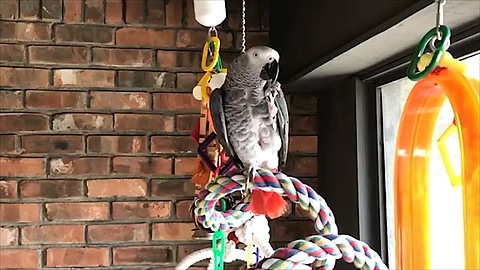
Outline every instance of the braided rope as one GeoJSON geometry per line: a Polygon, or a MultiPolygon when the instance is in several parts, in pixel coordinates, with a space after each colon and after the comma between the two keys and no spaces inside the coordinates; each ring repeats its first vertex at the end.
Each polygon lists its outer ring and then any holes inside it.
{"type": "MultiPolygon", "coordinates": [[[[282,173],[273,173],[267,170],[260,169],[255,173],[254,180],[249,183],[249,189],[259,189],[267,191],[274,191],[280,194],[286,194],[289,199],[298,204],[305,210],[307,210],[310,218],[315,221],[315,227],[318,232],[323,235],[332,234],[338,234],[338,229],[332,212],[323,198],[316,193],[312,188],[293,177],[289,177],[282,173]]],[[[249,196],[233,209],[224,212],[216,211],[215,206],[219,199],[227,195],[243,189],[246,183],[246,175],[239,174],[231,177],[220,176],[216,178],[214,182],[208,183],[202,191],[198,194],[198,198],[195,202],[196,209],[194,211],[196,218],[203,227],[208,228],[214,231],[219,229],[226,230],[239,227],[254,215],[251,211],[245,212],[245,208],[248,206],[249,196]]]]}
{"type": "MultiPolygon", "coordinates": [[[[377,253],[370,248],[367,244],[348,235],[338,235],[338,230],[333,213],[323,198],[310,187],[294,177],[289,177],[282,173],[273,173],[267,170],[260,169],[255,173],[254,180],[249,183],[249,189],[260,189],[266,191],[274,191],[280,194],[284,194],[292,201],[298,204],[307,211],[310,218],[315,221],[315,227],[319,234],[291,242],[287,247],[275,250],[271,256],[260,261],[255,269],[311,269],[308,265],[312,264],[317,269],[333,269],[336,260],[341,258],[348,263],[353,263],[358,269],[388,269],[377,253]]],[[[194,212],[197,219],[205,228],[209,228],[215,231],[219,229],[226,230],[239,227],[255,215],[253,213],[245,210],[249,203],[249,196],[245,197],[243,201],[234,208],[225,212],[216,211],[215,206],[219,199],[227,195],[244,189],[246,182],[246,175],[235,175],[231,177],[220,176],[216,178],[214,182],[207,184],[199,194],[195,204],[196,208],[194,212]]]]}
{"type": "Polygon", "coordinates": [[[266,258],[259,262],[256,269],[295,269],[302,265],[314,263],[315,267],[322,269],[333,269],[336,260],[341,258],[348,263],[353,263],[356,268],[361,269],[388,269],[381,259],[379,255],[374,251],[365,243],[350,236],[346,235],[315,235],[299,240],[295,240],[288,244],[286,248],[279,248],[268,258],[266,258]]]}

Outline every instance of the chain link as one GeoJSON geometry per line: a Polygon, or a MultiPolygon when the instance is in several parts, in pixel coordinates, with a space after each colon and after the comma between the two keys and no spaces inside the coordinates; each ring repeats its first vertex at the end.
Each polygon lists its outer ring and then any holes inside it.
{"type": "Polygon", "coordinates": [[[246,49],[246,5],[245,0],[242,0],[242,37],[241,48],[241,52],[242,54],[245,53],[246,49]]]}

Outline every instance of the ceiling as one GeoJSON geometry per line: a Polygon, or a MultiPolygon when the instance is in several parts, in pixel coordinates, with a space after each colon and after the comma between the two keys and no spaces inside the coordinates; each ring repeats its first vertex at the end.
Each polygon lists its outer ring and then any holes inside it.
{"type": "MultiPolygon", "coordinates": [[[[289,92],[296,91],[317,91],[340,79],[353,74],[361,74],[374,67],[381,66],[385,59],[393,59],[404,56],[412,53],[420,40],[429,30],[435,26],[437,5],[432,3],[405,18],[396,23],[392,26],[385,30],[376,34],[329,59],[324,57],[324,61],[317,61],[315,65],[311,65],[295,75],[293,80],[287,81],[286,86],[289,92]],[[312,81],[317,82],[312,85],[312,81]]],[[[472,25],[478,25],[480,22],[480,1],[472,0],[456,0],[447,2],[444,8],[444,24],[452,30],[452,35],[456,34],[455,30],[465,28],[472,25]]]]}

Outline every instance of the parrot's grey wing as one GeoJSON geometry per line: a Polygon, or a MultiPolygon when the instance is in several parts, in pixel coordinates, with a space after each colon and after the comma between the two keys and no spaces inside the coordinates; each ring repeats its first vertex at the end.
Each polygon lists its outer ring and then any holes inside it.
{"type": "Polygon", "coordinates": [[[243,169],[243,164],[238,157],[229,141],[227,131],[225,115],[223,105],[223,88],[217,88],[211,92],[209,104],[210,108],[210,112],[213,123],[217,137],[217,139],[222,146],[225,150],[227,155],[232,159],[235,164],[239,169],[243,169]]]}
{"type": "Polygon", "coordinates": [[[282,142],[281,148],[279,152],[279,170],[286,166],[288,152],[289,134],[289,115],[287,103],[282,90],[280,87],[278,87],[277,94],[275,98],[275,105],[278,109],[277,118],[278,131],[282,142]]]}

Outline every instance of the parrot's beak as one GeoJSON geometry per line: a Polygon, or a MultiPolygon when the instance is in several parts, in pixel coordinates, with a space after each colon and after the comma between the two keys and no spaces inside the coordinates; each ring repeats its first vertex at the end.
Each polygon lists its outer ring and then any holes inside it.
{"type": "Polygon", "coordinates": [[[272,81],[274,84],[277,80],[279,73],[279,67],[278,62],[277,60],[273,60],[272,62],[265,65],[262,70],[260,77],[265,80],[272,80],[272,81]]]}

